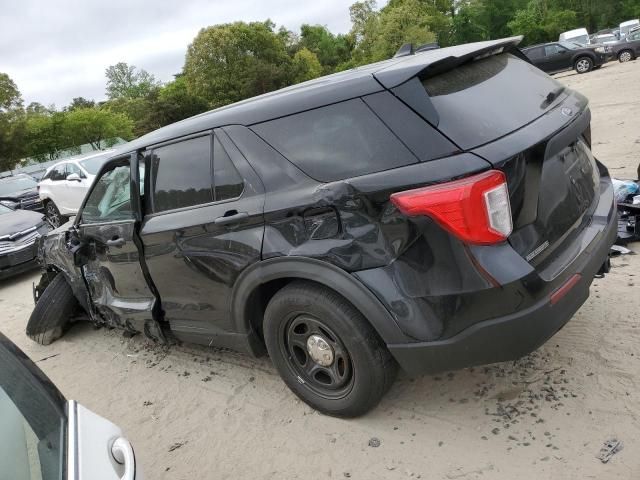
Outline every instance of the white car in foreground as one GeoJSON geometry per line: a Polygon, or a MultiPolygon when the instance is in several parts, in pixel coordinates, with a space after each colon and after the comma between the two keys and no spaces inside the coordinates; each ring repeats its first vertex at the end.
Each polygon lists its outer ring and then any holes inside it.
{"type": "Polygon", "coordinates": [[[76,214],[86,194],[101,166],[112,154],[114,150],[108,150],[81,156],[70,157],[48,168],[38,186],[39,196],[44,205],[46,217],[55,229],[63,223],[66,217],[76,214]]]}
{"type": "Polygon", "coordinates": [[[136,465],[135,455],[131,443],[124,437],[120,428],[72,400],[67,401],[56,387],[33,362],[6,337],[0,332],[0,479],[15,480],[142,480],[142,473],[136,465]]]}

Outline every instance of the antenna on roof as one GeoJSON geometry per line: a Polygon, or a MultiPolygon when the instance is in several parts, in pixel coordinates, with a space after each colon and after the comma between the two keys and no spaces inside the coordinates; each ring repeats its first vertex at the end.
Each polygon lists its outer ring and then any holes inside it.
{"type": "Polygon", "coordinates": [[[393,57],[393,58],[397,58],[412,55],[415,53],[413,44],[411,43],[404,43],[399,49],[393,57]]]}
{"type": "Polygon", "coordinates": [[[396,53],[393,58],[397,58],[402,57],[413,55],[417,53],[440,48],[439,44],[436,42],[421,45],[416,48],[412,43],[403,44],[400,48],[396,53]]]}

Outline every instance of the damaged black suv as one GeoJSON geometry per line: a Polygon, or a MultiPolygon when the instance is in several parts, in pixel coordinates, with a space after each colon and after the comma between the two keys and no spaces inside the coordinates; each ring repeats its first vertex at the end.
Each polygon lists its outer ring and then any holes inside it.
{"type": "Polygon", "coordinates": [[[590,114],[586,98],[566,88],[530,64],[517,48],[520,37],[417,53],[315,80],[190,118],[151,133],[127,145],[101,169],[76,219],[46,236],[39,247],[44,274],[36,290],[37,302],[26,333],[40,343],[49,343],[65,332],[78,306],[92,322],[142,333],[159,341],[181,341],[240,350],[256,356],[268,353],[284,381],[300,398],[324,414],[353,417],[372,409],[392,383],[398,366],[412,375],[514,359],[537,348],[560,329],[587,299],[593,276],[607,270],[608,251],[616,236],[613,191],[608,171],[591,153],[590,114]]]}

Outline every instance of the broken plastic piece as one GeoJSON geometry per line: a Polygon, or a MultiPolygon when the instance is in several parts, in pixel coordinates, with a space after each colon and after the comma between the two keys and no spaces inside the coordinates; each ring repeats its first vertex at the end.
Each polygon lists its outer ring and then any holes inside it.
{"type": "Polygon", "coordinates": [[[602,463],[606,463],[617,453],[623,449],[623,443],[615,438],[613,438],[606,441],[600,450],[597,458],[601,460],[602,463]]]}

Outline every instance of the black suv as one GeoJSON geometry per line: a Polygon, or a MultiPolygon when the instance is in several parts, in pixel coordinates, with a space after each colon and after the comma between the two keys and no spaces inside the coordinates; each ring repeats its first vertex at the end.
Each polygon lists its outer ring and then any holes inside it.
{"type": "Polygon", "coordinates": [[[285,382],[299,397],[323,413],[355,417],[374,406],[393,382],[397,364],[411,375],[515,359],[537,348],[564,325],[587,298],[593,276],[606,270],[609,249],[617,233],[613,190],[607,169],[591,155],[590,112],[585,97],[564,87],[526,61],[517,47],[520,37],[423,52],[329,76],[206,113],[155,131],[129,144],[102,167],[75,221],[47,236],[39,245],[44,273],[36,291],[37,302],[26,331],[37,342],[48,344],[63,334],[77,301],[93,322],[144,334],[160,341],[178,340],[241,350],[257,356],[268,353],[285,382]]]}
{"type": "Polygon", "coordinates": [[[602,45],[588,46],[584,46],[569,42],[563,41],[533,46],[523,49],[523,53],[528,57],[531,62],[542,70],[550,74],[575,69],[577,73],[582,74],[600,67],[607,62],[607,47],[602,45]]]}

